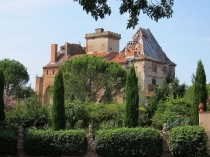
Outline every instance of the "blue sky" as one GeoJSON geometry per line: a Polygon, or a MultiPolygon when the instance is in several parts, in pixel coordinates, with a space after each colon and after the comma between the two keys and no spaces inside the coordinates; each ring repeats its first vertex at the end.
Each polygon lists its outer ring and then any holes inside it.
{"type": "Polygon", "coordinates": [[[130,39],[139,27],[149,28],[161,46],[164,51],[171,60],[177,64],[176,71],[176,76],[182,84],[183,82],[190,86],[192,74],[196,72],[197,62],[200,58],[203,62],[207,77],[207,82],[210,82],[210,8],[209,10],[210,0],[203,0],[199,1],[193,0],[175,0],[173,17],[170,19],[162,19],[158,22],[154,22],[146,16],[140,14],[140,20],[138,26],[134,29],[127,30],[126,27],[128,15],[120,15],[118,10],[119,6],[119,0],[108,0],[112,8],[112,14],[104,19],[96,21],[89,15],[84,12],[79,4],[73,2],[73,0],[0,0],[0,59],[8,58],[17,60],[23,64],[27,69],[30,76],[30,84],[34,89],[36,75],[41,76],[42,74],[42,67],[48,63],[50,59],[50,46],[53,42],[59,44],[59,47],[66,42],[75,43],[80,43],[85,46],[84,34],[94,32],[96,28],[104,28],[105,30],[115,32],[121,34],[120,48],[121,50],[130,39]]]}

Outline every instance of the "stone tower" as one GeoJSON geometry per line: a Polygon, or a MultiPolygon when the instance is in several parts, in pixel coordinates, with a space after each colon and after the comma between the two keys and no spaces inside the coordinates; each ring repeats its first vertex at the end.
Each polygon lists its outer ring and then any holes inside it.
{"type": "Polygon", "coordinates": [[[95,28],[95,33],[86,34],[85,36],[86,40],[86,50],[88,54],[95,52],[99,53],[102,52],[119,52],[119,40],[121,39],[121,35],[113,32],[108,31],[104,31],[104,29],[100,28],[96,29],[95,28]]]}

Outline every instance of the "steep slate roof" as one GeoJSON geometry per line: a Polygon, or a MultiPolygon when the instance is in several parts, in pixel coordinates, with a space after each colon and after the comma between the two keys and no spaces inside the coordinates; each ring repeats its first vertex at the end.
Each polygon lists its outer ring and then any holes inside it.
{"type": "Polygon", "coordinates": [[[128,42],[126,46],[122,51],[123,52],[124,52],[127,58],[131,57],[136,58],[143,58],[140,56],[144,56],[144,58],[152,60],[165,64],[176,65],[176,64],[171,61],[166,55],[152,34],[149,29],[139,28],[135,35],[133,36],[133,40],[128,42]]]}

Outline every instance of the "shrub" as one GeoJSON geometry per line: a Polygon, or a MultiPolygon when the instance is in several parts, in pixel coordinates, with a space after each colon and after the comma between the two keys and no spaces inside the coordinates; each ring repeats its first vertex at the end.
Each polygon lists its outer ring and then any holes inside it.
{"type": "Polygon", "coordinates": [[[6,130],[4,131],[0,131],[0,154],[15,154],[17,151],[17,137],[16,133],[11,131],[6,131],[6,130]]]}
{"type": "Polygon", "coordinates": [[[37,99],[36,97],[32,97],[23,102],[21,102],[14,107],[9,110],[6,111],[6,118],[5,120],[7,125],[17,128],[22,125],[23,126],[27,128],[28,127],[35,126],[38,128],[39,128],[45,125],[49,125],[50,121],[49,116],[49,107],[48,105],[40,106],[38,104],[37,99]]]}
{"type": "Polygon", "coordinates": [[[181,99],[179,98],[174,99],[172,98],[168,98],[168,100],[163,103],[159,104],[158,108],[155,114],[152,119],[152,126],[158,129],[162,129],[164,123],[167,123],[167,126],[169,126],[169,130],[174,127],[180,125],[187,125],[192,124],[191,114],[190,109],[191,111],[191,105],[182,98],[181,99]]]}
{"type": "Polygon", "coordinates": [[[87,148],[87,142],[86,135],[85,131],[81,130],[71,130],[65,131],[39,130],[35,130],[31,129],[26,132],[26,133],[24,141],[24,149],[28,155],[62,155],[60,154],[68,155],[81,155],[85,153],[87,148]]]}
{"type": "Polygon", "coordinates": [[[88,116],[88,112],[85,106],[86,106],[85,104],[79,101],[68,101],[68,99],[65,103],[65,108],[66,116],[67,128],[70,129],[83,128],[88,127],[89,120],[88,116]]]}
{"type": "Polygon", "coordinates": [[[169,135],[170,139],[169,149],[171,154],[174,156],[179,157],[206,157],[207,155],[207,136],[204,129],[200,127],[196,126],[180,126],[182,127],[173,128],[169,135]]]}
{"type": "Polygon", "coordinates": [[[139,157],[137,156],[146,157],[150,157],[152,153],[152,157],[157,157],[161,156],[162,148],[162,139],[160,131],[150,128],[117,128],[119,129],[106,130],[102,130],[97,132],[95,141],[96,151],[99,155],[101,155],[105,157],[139,157]]]}
{"type": "Polygon", "coordinates": [[[112,125],[115,129],[116,126],[121,127],[123,126],[124,119],[125,105],[123,104],[87,104],[85,107],[88,112],[88,115],[89,123],[93,123],[93,127],[96,129],[104,128],[105,127],[106,129],[109,124],[109,129],[112,125]]]}

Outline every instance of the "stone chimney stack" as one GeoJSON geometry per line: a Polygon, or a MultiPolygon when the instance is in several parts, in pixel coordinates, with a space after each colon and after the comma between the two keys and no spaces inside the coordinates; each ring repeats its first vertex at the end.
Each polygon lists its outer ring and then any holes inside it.
{"type": "Polygon", "coordinates": [[[97,28],[96,30],[95,28],[95,33],[98,34],[100,34],[104,32],[104,29],[102,28],[97,28]]]}
{"type": "Polygon", "coordinates": [[[51,59],[50,63],[55,63],[57,60],[57,46],[59,45],[55,44],[51,44],[51,59]]]}

